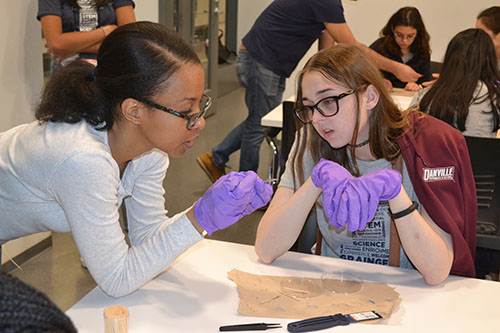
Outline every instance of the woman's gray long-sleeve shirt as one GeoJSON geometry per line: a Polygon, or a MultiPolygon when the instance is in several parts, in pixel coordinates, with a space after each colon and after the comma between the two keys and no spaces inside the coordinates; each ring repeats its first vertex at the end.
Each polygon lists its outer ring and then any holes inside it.
{"type": "Polygon", "coordinates": [[[163,271],[183,252],[203,238],[194,228],[184,212],[170,218],[166,215],[163,184],[169,162],[167,154],[153,150],[131,161],[121,177],[118,166],[111,154],[106,131],[98,131],[84,121],[76,124],[56,123],[40,123],[36,121],[13,128],[0,134],[0,210],[2,214],[0,221],[0,244],[12,239],[42,231],[71,232],[81,255],[94,279],[103,291],[109,295],[117,297],[131,293],[163,271]],[[119,223],[119,209],[124,199],[126,203],[130,243],[129,247],[119,223]]]}

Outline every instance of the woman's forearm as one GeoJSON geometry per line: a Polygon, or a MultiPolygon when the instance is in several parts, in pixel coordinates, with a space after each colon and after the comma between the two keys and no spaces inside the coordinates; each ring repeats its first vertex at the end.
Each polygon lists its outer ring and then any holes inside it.
{"type": "MultiPolygon", "coordinates": [[[[412,263],[422,275],[427,284],[432,285],[436,285],[443,281],[448,277],[453,261],[453,245],[451,240],[451,236],[438,227],[430,218],[423,207],[421,214],[416,210],[410,214],[395,220],[397,230],[403,247],[409,259],[412,263]]],[[[403,187],[399,195],[389,201],[391,211],[397,213],[409,207],[412,203],[403,187]]]]}
{"type": "Polygon", "coordinates": [[[113,31],[117,27],[114,25],[110,25],[90,31],[82,32],[72,32],[62,33],[62,21],[59,16],[51,15],[41,17],[42,29],[47,42],[47,47],[53,54],[60,55],[76,54],[84,51],[84,50],[102,42],[106,36],[113,31]]]}
{"type": "Polygon", "coordinates": [[[416,82],[422,75],[416,72],[409,66],[405,64],[395,61],[383,56],[375,51],[357,41],[355,45],[361,49],[379,69],[389,72],[393,73],[400,81],[405,82],[416,82]]]}

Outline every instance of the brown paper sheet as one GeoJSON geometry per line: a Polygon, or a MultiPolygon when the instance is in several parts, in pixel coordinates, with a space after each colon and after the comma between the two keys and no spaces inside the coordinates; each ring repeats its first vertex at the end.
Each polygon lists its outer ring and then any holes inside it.
{"type": "Polygon", "coordinates": [[[256,275],[234,269],[227,273],[229,278],[237,284],[240,297],[238,312],[243,315],[261,317],[296,319],[302,319],[319,316],[332,315],[338,313],[346,314],[364,311],[375,311],[384,318],[388,318],[400,302],[399,294],[391,287],[384,283],[361,282],[361,289],[355,293],[347,294],[337,294],[322,288],[321,279],[313,278],[306,278],[316,286],[316,296],[308,298],[295,298],[283,292],[280,284],[282,280],[290,279],[292,277],[256,275]]]}

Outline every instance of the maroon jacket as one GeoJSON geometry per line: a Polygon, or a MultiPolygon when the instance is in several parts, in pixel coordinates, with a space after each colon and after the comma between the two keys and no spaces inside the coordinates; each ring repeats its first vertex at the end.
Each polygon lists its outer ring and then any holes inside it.
{"type": "Polygon", "coordinates": [[[475,184],[466,141],[460,132],[447,124],[431,116],[425,116],[417,112],[413,112],[409,115],[410,125],[406,132],[398,138],[397,142],[401,149],[403,157],[415,191],[421,203],[435,223],[452,237],[454,254],[454,259],[450,273],[455,275],[475,277],[474,263],[476,244],[477,204],[475,184]]]}

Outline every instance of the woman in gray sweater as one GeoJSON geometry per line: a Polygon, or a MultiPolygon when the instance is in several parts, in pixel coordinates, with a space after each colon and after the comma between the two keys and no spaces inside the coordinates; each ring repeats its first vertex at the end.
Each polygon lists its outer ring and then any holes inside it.
{"type": "Polygon", "coordinates": [[[132,292],[166,269],[180,254],[212,232],[226,227],[269,202],[272,191],[254,172],[229,173],[219,180],[192,206],[173,217],[166,216],[163,184],[169,163],[169,157],[180,157],[193,146],[206,124],[204,117],[211,99],[204,95],[204,75],[200,61],[190,46],[176,33],[159,24],[148,22],[138,22],[122,26],[111,33],[99,49],[97,67],[78,59],[56,73],[49,81],[35,115],[38,121],[21,125],[0,134],[0,210],[2,214],[0,226],[0,244],[12,239],[42,231],[71,232],[81,256],[99,287],[110,296],[121,296],[132,292]],[[127,212],[129,245],[119,223],[119,208],[125,201],[127,212]]]}

